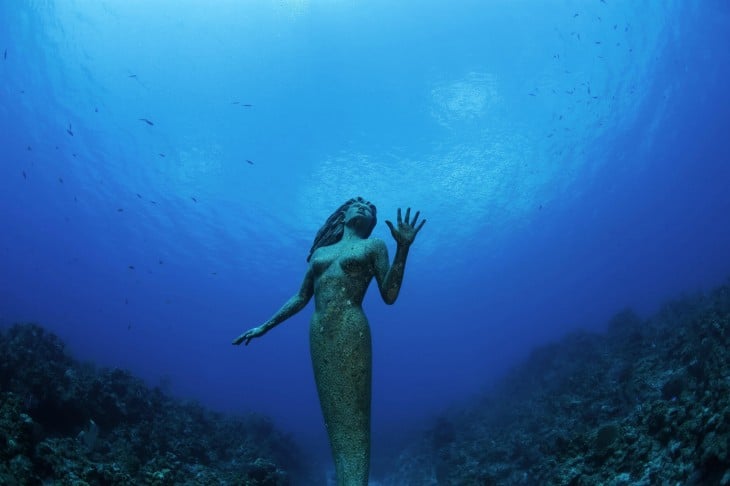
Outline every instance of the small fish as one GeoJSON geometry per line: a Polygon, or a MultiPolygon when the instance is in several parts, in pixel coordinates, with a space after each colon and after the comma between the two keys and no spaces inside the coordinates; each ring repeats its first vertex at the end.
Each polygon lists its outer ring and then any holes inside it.
{"type": "Polygon", "coordinates": [[[156,201],[152,200],[150,200],[150,203],[154,205],[158,204],[157,203],[156,201]]]}
{"type": "Polygon", "coordinates": [[[163,158],[164,158],[167,156],[163,153],[159,153],[158,155],[163,158]]]}
{"type": "Polygon", "coordinates": [[[70,136],[74,136],[74,134],[72,129],[72,125],[70,122],[66,131],[70,136]]]}
{"type": "Polygon", "coordinates": [[[94,110],[96,114],[97,113],[99,112],[99,111],[97,107],[96,106],[94,110]]]}
{"type": "Polygon", "coordinates": [[[601,41],[595,41],[594,44],[599,45],[601,44],[601,41]]]}
{"type": "Polygon", "coordinates": [[[29,144],[27,147],[27,151],[32,151],[32,148],[29,144]]]}
{"type": "Polygon", "coordinates": [[[117,212],[123,212],[124,210],[123,208],[119,208],[118,207],[117,212]]]}
{"type": "Polygon", "coordinates": [[[137,192],[136,196],[141,199],[143,197],[138,193],[137,192]]]}
{"type": "Polygon", "coordinates": [[[217,275],[217,272],[211,272],[211,275],[217,275]]]}
{"type": "Polygon", "coordinates": [[[3,59],[6,60],[7,58],[7,49],[5,49],[3,55],[3,59]]]}
{"type": "Polygon", "coordinates": [[[534,97],[537,95],[533,92],[529,92],[528,95],[534,97]]]}
{"type": "Polygon", "coordinates": [[[192,202],[193,200],[196,204],[197,203],[197,199],[196,198],[191,196],[192,202]]]}
{"type": "Polygon", "coordinates": [[[127,77],[129,78],[137,78],[137,75],[136,74],[132,74],[127,77]]]}
{"type": "Polygon", "coordinates": [[[573,18],[575,18],[579,16],[579,13],[575,13],[573,16],[573,18]]]}
{"type": "Polygon", "coordinates": [[[128,265],[128,269],[133,270],[135,270],[135,267],[132,265],[128,265]]]}
{"type": "Polygon", "coordinates": [[[252,160],[246,159],[246,162],[251,165],[254,165],[254,162],[252,160]]]}
{"type": "Polygon", "coordinates": [[[160,259],[158,262],[158,264],[162,265],[163,264],[163,260],[160,259]]]}
{"type": "Polygon", "coordinates": [[[241,106],[249,108],[255,106],[252,104],[244,104],[241,106]]]}
{"type": "Polygon", "coordinates": [[[64,182],[63,178],[59,177],[58,179],[59,183],[63,183],[64,182]]]}
{"type": "Polygon", "coordinates": [[[139,118],[139,120],[144,122],[150,126],[154,126],[154,123],[148,119],[146,118],[139,118]]]}
{"type": "Polygon", "coordinates": [[[23,169],[22,174],[23,178],[26,179],[27,179],[27,175],[25,171],[23,169]]]}
{"type": "Polygon", "coordinates": [[[241,104],[240,103],[239,101],[235,101],[230,104],[235,105],[241,104]]]}
{"type": "Polygon", "coordinates": [[[127,327],[128,331],[131,330],[131,323],[127,325],[129,326],[127,327]]]}
{"type": "Polygon", "coordinates": [[[75,195],[74,197],[74,201],[76,204],[77,200],[77,198],[75,195]]]}

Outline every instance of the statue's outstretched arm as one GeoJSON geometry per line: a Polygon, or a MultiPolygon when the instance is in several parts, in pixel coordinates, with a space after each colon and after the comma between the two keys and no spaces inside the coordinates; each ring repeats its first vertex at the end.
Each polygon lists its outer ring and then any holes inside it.
{"type": "Polygon", "coordinates": [[[238,336],[233,342],[234,346],[243,343],[247,346],[251,339],[262,336],[271,329],[295,314],[304,308],[311,298],[313,294],[314,284],[313,274],[311,265],[309,265],[304,280],[298,293],[291,297],[271,318],[261,325],[253,328],[238,336]]]}
{"type": "Polygon", "coordinates": [[[406,209],[405,220],[401,216],[401,211],[399,207],[397,214],[397,227],[390,221],[386,221],[391,233],[397,244],[395,256],[392,265],[389,265],[387,247],[381,242],[375,247],[375,275],[382,298],[386,304],[393,304],[397,299],[403,279],[406,261],[409,249],[417,234],[425,223],[426,219],[417,224],[420,213],[418,210],[410,222],[410,208],[406,209]]]}

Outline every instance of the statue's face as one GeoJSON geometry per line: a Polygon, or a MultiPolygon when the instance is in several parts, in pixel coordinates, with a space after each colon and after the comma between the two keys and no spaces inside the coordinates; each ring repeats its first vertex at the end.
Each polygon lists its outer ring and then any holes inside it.
{"type": "Polygon", "coordinates": [[[367,227],[372,224],[373,218],[373,214],[371,209],[366,202],[359,202],[359,201],[351,204],[345,212],[344,221],[346,225],[354,223],[356,221],[359,227],[360,225],[367,227]]]}

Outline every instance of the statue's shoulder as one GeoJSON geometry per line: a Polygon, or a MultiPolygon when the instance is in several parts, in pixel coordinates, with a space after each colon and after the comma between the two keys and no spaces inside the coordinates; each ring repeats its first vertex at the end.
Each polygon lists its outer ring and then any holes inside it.
{"type": "Polygon", "coordinates": [[[385,243],[382,239],[378,238],[368,238],[366,241],[369,249],[372,251],[388,251],[385,243]]]}

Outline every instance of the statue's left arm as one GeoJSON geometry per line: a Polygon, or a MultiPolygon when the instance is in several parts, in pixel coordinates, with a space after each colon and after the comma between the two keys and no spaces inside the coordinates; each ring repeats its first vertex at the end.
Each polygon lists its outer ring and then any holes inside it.
{"type": "Polygon", "coordinates": [[[410,246],[418,233],[425,223],[425,219],[418,223],[420,212],[417,211],[412,221],[410,221],[410,208],[406,209],[405,220],[401,216],[401,211],[399,207],[397,214],[397,228],[390,220],[386,222],[397,245],[396,252],[392,265],[389,265],[387,248],[382,241],[377,241],[374,253],[374,273],[382,298],[386,304],[393,304],[397,299],[403,279],[406,261],[410,246]]]}

